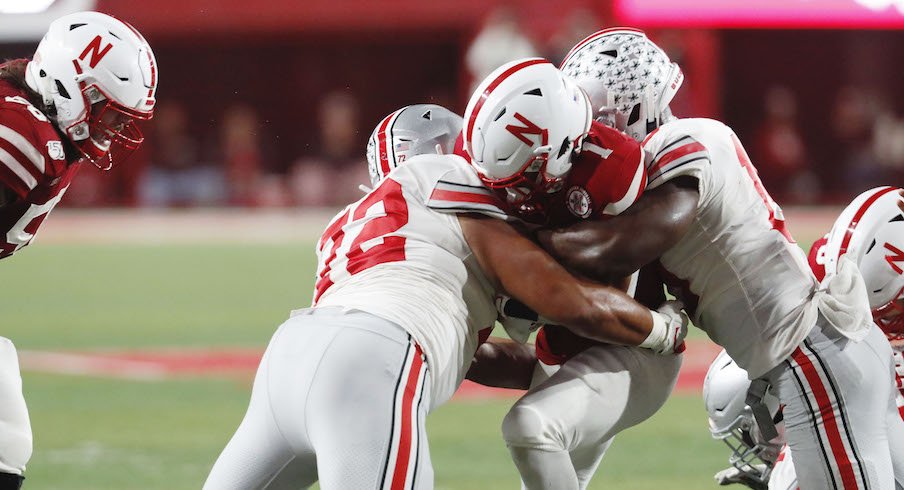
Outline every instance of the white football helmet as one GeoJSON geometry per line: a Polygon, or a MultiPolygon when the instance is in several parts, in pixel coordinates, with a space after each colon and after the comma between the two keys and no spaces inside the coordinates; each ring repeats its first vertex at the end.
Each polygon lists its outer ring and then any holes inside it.
{"type": "Polygon", "coordinates": [[[829,234],[825,247],[826,275],[835,272],[839,257],[846,254],[858,265],[866,287],[874,319],[892,340],[904,338],[904,211],[899,207],[904,199],[901,188],[884,186],[868,190],[855,198],[839,216],[829,234]]]}
{"type": "Polygon", "coordinates": [[[666,53],[649,39],[642,31],[630,28],[618,27],[599,31],[579,42],[567,55],[561,65],[562,71],[574,80],[589,96],[597,119],[628,134],[637,141],[642,141],[650,132],[673,118],[669,104],[682,84],[684,77],[680,67],[669,59],[666,53]]]}
{"type": "Polygon", "coordinates": [[[469,101],[465,114],[464,146],[484,183],[490,188],[502,190],[508,203],[517,209],[534,196],[559,191],[571,167],[572,154],[577,150],[588,131],[592,120],[591,108],[584,92],[548,61],[540,58],[529,58],[514,61],[501,66],[482,81],[469,101]]]}
{"type": "Polygon", "coordinates": [[[784,441],[783,426],[779,400],[767,390],[762,399],[772,417],[779,435],[771,440],[765,440],[756,422],[751,407],[747,405],[747,395],[751,384],[746,371],[738,366],[723,349],[712,363],[705,377],[703,390],[704,402],[709,418],[709,427],[713,438],[721,440],[733,451],[728,461],[731,465],[754,480],[765,484],[784,441]]]}
{"type": "Polygon", "coordinates": [[[453,152],[456,140],[462,130],[462,117],[441,106],[433,104],[417,104],[404,107],[386,116],[374,129],[367,144],[366,153],[371,182],[374,186],[393,169],[416,155],[437,153],[449,154],[453,152]]]}
{"type": "Polygon", "coordinates": [[[134,27],[110,16],[96,12],[80,12],[63,16],[52,23],[26,68],[26,84],[42,96],[44,102],[51,110],[50,117],[82,154],[100,168],[109,169],[115,162],[123,159],[142,143],[143,136],[133,121],[151,119],[154,110],[157,81],[157,66],[151,47],[134,27]],[[116,147],[116,157],[112,154],[111,147],[116,147]]]}

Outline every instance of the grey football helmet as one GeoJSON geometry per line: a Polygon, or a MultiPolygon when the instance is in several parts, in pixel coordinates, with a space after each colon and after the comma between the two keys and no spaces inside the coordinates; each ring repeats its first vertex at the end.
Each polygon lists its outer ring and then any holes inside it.
{"type": "Polygon", "coordinates": [[[433,104],[416,104],[401,108],[385,117],[374,129],[368,142],[366,152],[371,181],[374,186],[393,169],[416,155],[427,154],[450,154],[461,131],[463,123],[462,117],[441,106],[433,104]]]}

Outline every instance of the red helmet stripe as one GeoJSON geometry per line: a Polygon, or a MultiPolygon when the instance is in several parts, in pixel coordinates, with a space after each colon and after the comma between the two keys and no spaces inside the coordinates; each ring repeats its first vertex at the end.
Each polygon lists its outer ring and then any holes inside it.
{"type": "Polygon", "coordinates": [[[485,102],[492,92],[505,80],[513,74],[529,66],[550,62],[541,58],[534,58],[519,63],[512,66],[499,75],[488,85],[479,99],[476,103],[467,122],[465,132],[465,142],[466,148],[469,148],[477,115],[485,102]]]}
{"type": "Polygon", "coordinates": [[[391,169],[389,162],[389,156],[392,144],[391,139],[388,134],[391,123],[402,109],[400,109],[390,114],[383,119],[379,125],[377,133],[377,151],[380,164],[380,168],[382,173],[381,177],[389,173],[391,169]]]}
{"type": "Polygon", "coordinates": [[[846,252],[853,234],[856,228],[863,216],[872,204],[882,196],[890,192],[899,189],[895,187],[886,187],[886,188],[878,190],[864,202],[855,214],[848,225],[846,232],[839,250],[838,257],[843,256],[846,252]]]}
{"type": "Polygon", "coordinates": [[[618,31],[624,31],[645,34],[642,30],[628,27],[611,27],[596,32],[586,37],[571,49],[568,54],[564,57],[560,65],[560,68],[570,59],[573,54],[585,45],[603,35],[612,33],[618,31]]]}

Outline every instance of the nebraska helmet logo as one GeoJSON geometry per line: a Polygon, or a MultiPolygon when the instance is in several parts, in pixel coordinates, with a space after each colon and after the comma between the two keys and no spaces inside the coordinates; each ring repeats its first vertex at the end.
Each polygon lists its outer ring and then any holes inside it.
{"type": "Polygon", "coordinates": [[[894,271],[901,275],[904,271],[898,263],[900,262],[904,262],[904,252],[896,247],[886,242],[883,247],[892,252],[892,255],[887,255],[885,258],[894,271]]]}
{"type": "Polygon", "coordinates": [[[546,145],[548,137],[548,131],[541,128],[531,121],[519,113],[515,112],[514,117],[524,125],[523,127],[510,124],[505,126],[505,129],[515,136],[517,138],[529,146],[533,146],[533,142],[528,138],[525,135],[531,134],[540,136],[541,140],[540,145],[546,145]]]}
{"type": "Polygon", "coordinates": [[[587,190],[579,186],[574,186],[569,188],[566,194],[566,205],[569,211],[576,216],[582,218],[587,218],[590,216],[592,208],[590,196],[587,190]]]}
{"type": "Polygon", "coordinates": [[[84,61],[86,57],[90,54],[89,66],[93,69],[103,58],[109,51],[113,47],[112,43],[101,48],[102,38],[98,35],[87,45],[79,57],[80,60],[84,61]]]}

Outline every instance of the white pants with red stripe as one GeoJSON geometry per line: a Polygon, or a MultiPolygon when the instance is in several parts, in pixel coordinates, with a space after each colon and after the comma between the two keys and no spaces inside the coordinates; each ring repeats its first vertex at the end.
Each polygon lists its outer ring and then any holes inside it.
{"type": "Polygon", "coordinates": [[[12,342],[4,337],[0,337],[0,473],[22,474],[32,453],[32,435],[29,416],[22,391],[22,383],[16,350],[12,342]]]}
{"type": "Polygon", "coordinates": [[[683,355],[659,355],[648,349],[610,345],[602,345],[590,348],[565,362],[556,372],[544,380],[536,375],[532,387],[510,410],[503,421],[503,436],[522,479],[522,488],[533,490],[574,490],[586,488],[616,434],[648,419],[664,404],[675,385],[683,355]]]}
{"type": "Polygon", "coordinates": [[[784,405],[785,435],[791,450],[799,484],[802,490],[851,489],[889,490],[895,489],[895,467],[901,474],[904,455],[896,454],[894,464],[890,446],[890,440],[904,440],[904,421],[898,416],[894,400],[892,351],[889,344],[878,327],[873,328],[865,340],[855,342],[841,336],[821,318],[812,332],[788,359],[766,375],[784,405]]]}
{"type": "Polygon", "coordinates": [[[322,308],[290,319],[277,330],[261,361],[254,383],[248,410],[242,423],[215,463],[205,484],[204,489],[248,489],[307,488],[319,480],[322,490],[366,489],[371,490],[433,489],[433,476],[424,423],[430,401],[428,369],[420,349],[402,328],[393,323],[363,312],[343,312],[337,308],[322,308]]]}

